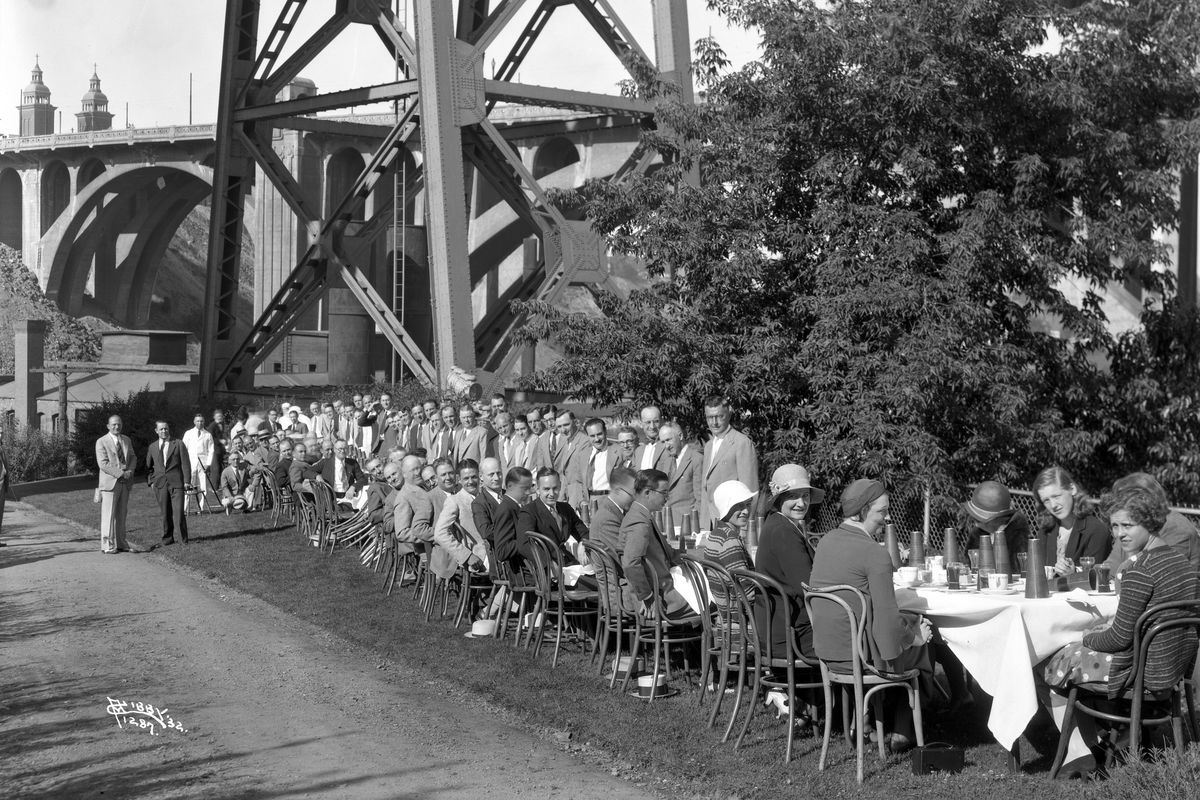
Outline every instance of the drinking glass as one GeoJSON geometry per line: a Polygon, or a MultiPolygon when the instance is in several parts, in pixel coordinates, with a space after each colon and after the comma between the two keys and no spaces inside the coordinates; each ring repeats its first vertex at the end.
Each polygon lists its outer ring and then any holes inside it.
{"type": "Polygon", "coordinates": [[[994,571],[993,569],[984,567],[978,570],[977,577],[977,588],[981,590],[989,589],[989,577],[994,571]]]}
{"type": "Polygon", "coordinates": [[[1083,556],[1078,559],[1078,567],[1080,571],[1086,574],[1090,574],[1091,569],[1095,566],[1096,561],[1094,557],[1083,556]]]}
{"type": "Polygon", "coordinates": [[[1026,568],[1028,553],[1026,552],[1018,552],[1016,555],[1017,560],[1021,577],[1026,577],[1026,568]]]}
{"type": "Polygon", "coordinates": [[[968,549],[968,554],[972,570],[978,570],[981,556],[981,549],[968,549]]]}

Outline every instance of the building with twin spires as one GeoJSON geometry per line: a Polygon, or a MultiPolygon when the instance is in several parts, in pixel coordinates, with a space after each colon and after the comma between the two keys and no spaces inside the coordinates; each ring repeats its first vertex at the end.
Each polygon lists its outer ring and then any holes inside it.
{"type": "MultiPolygon", "coordinates": [[[[35,57],[35,65],[32,71],[31,82],[21,93],[19,136],[33,136],[54,134],[54,114],[57,108],[50,103],[51,92],[44,82],[39,60],[35,57]]],[[[113,114],[108,111],[108,99],[101,89],[100,80],[94,64],[93,74],[90,79],[89,88],[82,98],[81,111],[75,114],[77,120],[76,128],[79,133],[112,129],[113,114]]]]}

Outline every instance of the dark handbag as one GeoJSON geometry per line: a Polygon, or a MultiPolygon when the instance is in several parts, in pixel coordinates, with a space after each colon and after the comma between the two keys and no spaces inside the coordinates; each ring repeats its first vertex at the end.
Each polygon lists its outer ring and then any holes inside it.
{"type": "Polygon", "coordinates": [[[922,775],[934,772],[956,773],[961,772],[964,767],[965,755],[963,748],[940,742],[935,742],[914,749],[911,754],[911,763],[913,775],[922,775]]]}

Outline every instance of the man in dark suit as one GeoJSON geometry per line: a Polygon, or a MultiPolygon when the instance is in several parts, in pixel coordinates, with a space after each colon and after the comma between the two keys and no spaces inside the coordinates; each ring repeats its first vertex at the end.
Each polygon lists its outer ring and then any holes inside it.
{"type": "Polygon", "coordinates": [[[611,472],[609,479],[610,490],[608,495],[597,499],[589,531],[589,538],[594,542],[608,547],[619,560],[622,549],[620,531],[623,519],[633,502],[636,479],[636,472],[625,468],[618,467],[611,472]]]}
{"type": "Polygon", "coordinates": [[[318,463],[315,468],[324,482],[332,488],[336,498],[340,498],[349,493],[353,494],[363,485],[364,481],[362,473],[356,460],[346,456],[347,444],[344,440],[337,440],[334,444],[332,457],[327,458],[318,463]]]}
{"type": "Polygon", "coordinates": [[[655,469],[669,473],[669,469],[664,468],[661,463],[663,459],[665,448],[659,441],[659,431],[661,424],[661,412],[656,406],[647,406],[640,411],[640,418],[644,439],[642,443],[636,448],[633,459],[633,466],[634,470],[655,469]]]}
{"type": "Polygon", "coordinates": [[[223,411],[216,408],[213,412],[213,421],[208,425],[207,429],[213,440],[212,457],[209,466],[209,484],[214,490],[214,494],[219,485],[224,461],[229,442],[229,427],[226,423],[223,411]]]}
{"type": "Polygon", "coordinates": [[[531,553],[525,533],[530,532],[539,533],[558,543],[566,564],[578,564],[578,556],[581,551],[579,543],[588,537],[588,529],[570,504],[559,501],[561,489],[561,477],[554,469],[544,468],[538,471],[536,478],[536,497],[521,509],[518,519],[518,549],[524,558],[531,559],[531,553]]]}
{"type": "Polygon", "coordinates": [[[675,550],[667,545],[653,519],[653,514],[664,507],[667,495],[668,476],[660,470],[639,471],[635,485],[635,499],[623,520],[620,534],[623,545],[621,561],[628,584],[627,600],[631,608],[643,607],[648,613],[654,606],[653,586],[650,576],[651,570],[657,577],[663,607],[668,617],[685,616],[691,611],[685,599],[675,590],[670,570],[679,563],[675,550]]]}
{"type": "Polygon", "coordinates": [[[267,420],[261,424],[261,428],[272,434],[282,433],[283,428],[279,421],[279,411],[273,407],[268,409],[267,414],[267,420]]]}
{"type": "Polygon", "coordinates": [[[285,436],[281,436],[277,444],[278,456],[272,471],[279,489],[290,487],[290,468],[292,460],[292,442],[285,436]]]}
{"type": "Polygon", "coordinates": [[[293,446],[293,456],[288,469],[288,483],[294,492],[303,491],[311,494],[312,490],[308,483],[318,478],[320,473],[307,461],[307,449],[304,444],[300,443],[293,446]]]}
{"type": "Polygon", "coordinates": [[[471,504],[472,520],[481,536],[490,543],[494,537],[494,517],[502,495],[502,481],[499,461],[494,458],[488,458],[480,465],[481,487],[471,504]]]}
{"type": "Polygon", "coordinates": [[[638,444],[638,432],[631,427],[623,426],[618,430],[616,439],[617,461],[617,466],[632,470],[636,473],[638,469],[634,459],[638,444]]]}
{"type": "Polygon", "coordinates": [[[491,545],[495,558],[508,564],[514,576],[519,575],[525,561],[519,549],[518,532],[518,519],[521,509],[532,488],[532,474],[526,469],[518,467],[510,470],[505,477],[505,492],[496,509],[493,520],[491,545]]]}
{"type": "Polygon", "coordinates": [[[182,442],[171,437],[169,423],[159,420],[156,424],[157,441],[148,446],[147,461],[149,466],[148,485],[153,488],[160,507],[163,532],[162,545],[174,544],[174,535],[177,530],[180,543],[187,543],[188,536],[184,502],[187,477],[190,473],[190,461],[186,448],[182,442]]]}

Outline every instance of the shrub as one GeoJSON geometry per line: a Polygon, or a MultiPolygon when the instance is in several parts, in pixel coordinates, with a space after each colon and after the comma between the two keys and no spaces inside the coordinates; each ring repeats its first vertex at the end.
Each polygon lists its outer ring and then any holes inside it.
{"type": "Polygon", "coordinates": [[[130,437],[134,451],[139,460],[139,471],[145,468],[144,458],[147,447],[156,437],[154,424],[161,418],[171,423],[173,432],[179,437],[190,426],[195,409],[193,405],[170,401],[165,394],[144,389],[130,393],[124,398],[113,397],[79,411],[75,431],[72,437],[71,448],[81,469],[96,471],[95,440],[106,433],[108,418],[114,414],[122,417],[123,433],[130,437]]]}
{"type": "Polygon", "coordinates": [[[63,476],[80,471],[76,466],[77,459],[72,458],[71,437],[58,433],[46,433],[36,428],[18,426],[6,435],[2,447],[11,482],[18,483],[63,476]]]}

